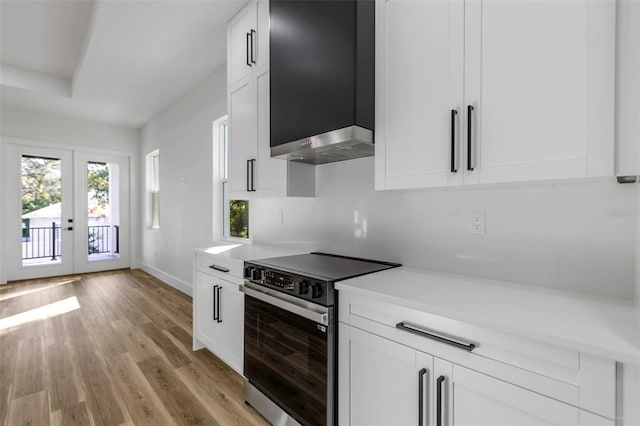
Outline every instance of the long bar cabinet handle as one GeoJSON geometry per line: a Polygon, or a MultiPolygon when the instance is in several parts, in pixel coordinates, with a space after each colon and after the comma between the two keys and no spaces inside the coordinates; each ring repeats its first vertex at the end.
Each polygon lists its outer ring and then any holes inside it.
{"type": "Polygon", "coordinates": [[[251,38],[251,56],[250,54],[251,59],[250,60],[252,64],[256,64],[256,61],[254,56],[255,46],[254,47],[256,31],[253,29],[250,30],[251,38]]]}
{"type": "Polygon", "coordinates": [[[418,426],[425,426],[424,419],[425,419],[424,410],[425,391],[424,390],[424,378],[428,370],[425,368],[423,368],[419,371],[418,376],[418,426]]]}
{"type": "Polygon", "coordinates": [[[248,31],[246,34],[246,62],[247,66],[251,67],[250,56],[251,42],[251,35],[248,31]]]}
{"type": "Polygon", "coordinates": [[[467,170],[473,172],[474,168],[472,164],[472,112],[474,111],[474,107],[472,105],[468,105],[467,108],[467,170]]]}
{"type": "Polygon", "coordinates": [[[451,173],[457,173],[456,160],[456,156],[455,143],[456,139],[455,132],[456,118],[458,111],[452,108],[451,113],[451,167],[450,169],[451,173]]]}
{"type": "Polygon", "coordinates": [[[227,273],[229,272],[229,268],[224,267],[213,264],[212,264],[208,266],[210,267],[209,268],[219,271],[227,273]]]}
{"type": "Polygon", "coordinates": [[[221,297],[220,293],[222,289],[222,286],[216,286],[218,287],[216,291],[217,291],[216,303],[217,307],[217,319],[216,319],[218,323],[222,323],[220,308],[220,301],[221,297]]]}
{"type": "Polygon", "coordinates": [[[246,188],[247,192],[251,192],[250,181],[250,168],[251,160],[248,159],[247,161],[246,168],[246,188]]]}
{"type": "Polygon", "coordinates": [[[396,328],[415,334],[453,346],[470,352],[474,350],[476,346],[475,344],[462,342],[445,337],[430,331],[423,330],[413,325],[403,322],[399,322],[401,323],[396,324],[396,328]]]}
{"type": "Polygon", "coordinates": [[[436,406],[436,426],[443,426],[442,419],[443,421],[442,410],[442,385],[445,380],[445,376],[441,376],[437,378],[437,383],[436,406]]]}
{"type": "Polygon", "coordinates": [[[213,288],[213,311],[213,321],[217,321],[217,317],[216,308],[217,304],[216,303],[216,298],[218,285],[215,285],[213,288]]]}

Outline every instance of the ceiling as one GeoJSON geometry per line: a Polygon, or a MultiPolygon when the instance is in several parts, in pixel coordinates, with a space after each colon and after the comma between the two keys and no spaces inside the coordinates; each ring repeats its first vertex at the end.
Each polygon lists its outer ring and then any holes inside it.
{"type": "Polygon", "coordinates": [[[138,0],[0,0],[0,101],[2,105],[74,117],[128,127],[139,128],[226,62],[226,22],[247,3],[243,0],[138,0]]]}

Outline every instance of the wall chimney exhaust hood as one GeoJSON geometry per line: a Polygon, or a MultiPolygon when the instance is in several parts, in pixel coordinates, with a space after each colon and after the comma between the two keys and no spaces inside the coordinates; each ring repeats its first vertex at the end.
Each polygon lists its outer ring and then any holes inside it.
{"type": "Polygon", "coordinates": [[[374,121],[375,17],[373,0],[270,0],[270,145],[272,157],[311,164],[321,164],[374,155],[373,137],[374,121]]]}

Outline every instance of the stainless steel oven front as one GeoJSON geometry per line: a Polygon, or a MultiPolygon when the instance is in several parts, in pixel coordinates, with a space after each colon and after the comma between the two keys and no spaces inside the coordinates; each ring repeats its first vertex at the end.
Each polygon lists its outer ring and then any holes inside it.
{"type": "Polygon", "coordinates": [[[332,425],[336,422],[335,403],[335,336],[336,338],[334,306],[323,306],[245,281],[242,290],[245,294],[244,352],[245,400],[253,406],[274,424],[332,425]]]}

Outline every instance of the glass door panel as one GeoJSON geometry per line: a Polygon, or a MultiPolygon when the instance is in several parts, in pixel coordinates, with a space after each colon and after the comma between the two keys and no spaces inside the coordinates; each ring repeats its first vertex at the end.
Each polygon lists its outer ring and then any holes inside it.
{"type": "Polygon", "coordinates": [[[25,279],[43,276],[68,274],[73,272],[73,241],[72,237],[73,225],[72,155],[71,151],[8,144],[5,162],[7,191],[6,224],[7,235],[5,250],[8,262],[9,279],[25,279]]]}
{"type": "Polygon", "coordinates": [[[75,268],[76,272],[88,272],[128,267],[129,239],[129,158],[108,154],[75,152],[75,165],[77,172],[75,200],[77,207],[78,229],[83,231],[75,234],[76,255],[75,268]]]}

